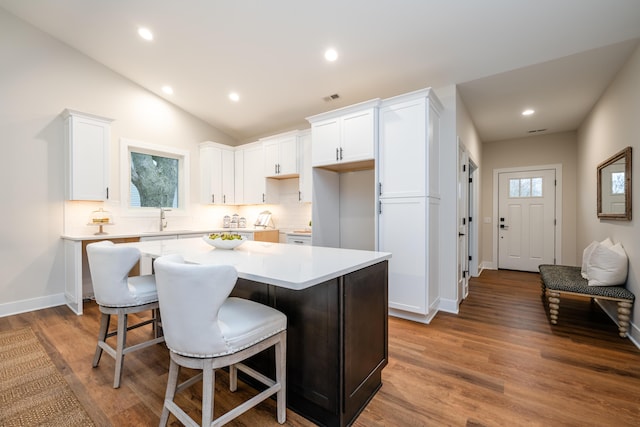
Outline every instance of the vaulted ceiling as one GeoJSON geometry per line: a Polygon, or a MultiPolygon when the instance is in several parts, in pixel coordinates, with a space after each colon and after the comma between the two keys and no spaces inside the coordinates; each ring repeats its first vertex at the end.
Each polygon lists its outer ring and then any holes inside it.
{"type": "Polygon", "coordinates": [[[483,142],[527,136],[531,130],[574,131],[635,48],[640,37],[640,1],[634,0],[446,0],[332,0],[314,1],[292,0],[187,0],[0,0],[1,7],[242,142],[280,131],[308,127],[305,117],[373,98],[384,98],[426,87],[442,88],[456,83],[483,142]],[[340,57],[334,62],[327,62],[322,55],[327,47],[335,47],[340,57]],[[137,35],[139,27],[148,27],[155,36],[150,43],[137,35]],[[524,118],[519,115],[524,108],[534,108],[537,114],[524,118]],[[238,102],[229,101],[228,94],[234,90],[241,96],[238,102]],[[160,88],[170,84],[175,92],[168,96],[160,88]],[[326,101],[327,96],[338,94],[337,100],[326,101]]]}

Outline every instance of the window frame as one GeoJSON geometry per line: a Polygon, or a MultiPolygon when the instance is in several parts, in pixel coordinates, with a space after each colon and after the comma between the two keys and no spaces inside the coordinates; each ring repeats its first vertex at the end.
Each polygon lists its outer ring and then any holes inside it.
{"type": "Polygon", "coordinates": [[[189,180],[190,172],[190,152],[187,150],[124,138],[120,138],[120,191],[121,207],[127,216],[149,217],[158,213],[158,207],[130,207],[131,162],[131,152],[155,155],[170,158],[178,159],[178,208],[171,208],[173,212],[172,215],[177,215],[186,214],[189,208],[190,198],[190,184],[189,180]]]}

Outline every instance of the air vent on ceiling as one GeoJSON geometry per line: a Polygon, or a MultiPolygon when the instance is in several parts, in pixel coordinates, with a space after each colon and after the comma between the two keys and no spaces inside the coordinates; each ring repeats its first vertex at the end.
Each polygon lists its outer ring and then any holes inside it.
{"type": "Polygon", "coordinates": [[[539,133],[547,131],[547,129],[545,128],[543,129],[529,130],[528,133],[531,134],[535,133],[539,133]]]}
{"type": "Polygon", "coordinates": [[[332,101],[340,98],[339,94],[335,93],[337,94],[334,94],[327,96],[322,99],[327,102],[332,101]]]}

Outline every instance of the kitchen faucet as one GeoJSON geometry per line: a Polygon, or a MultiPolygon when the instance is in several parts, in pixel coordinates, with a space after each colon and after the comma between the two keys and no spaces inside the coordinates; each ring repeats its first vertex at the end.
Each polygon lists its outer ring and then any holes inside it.
{"type": "Polygon", "coordinates": [[[161,207],[159,207],[160,211],[160,218],[159,227],[159,231],[164,231],[164,230],[167,226],[167,220],[166,222],[165,212],[170,211],[172,210],[161,207]]]}

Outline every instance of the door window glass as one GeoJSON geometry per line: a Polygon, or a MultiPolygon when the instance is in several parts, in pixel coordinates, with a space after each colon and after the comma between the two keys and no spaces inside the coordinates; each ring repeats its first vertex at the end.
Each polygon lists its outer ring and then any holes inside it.
{"type": "Polygon", "coordinates": [[[542,189],[543,185],[543,179],[540,177],[535,177],[533,178],[518,178],[509,180],[509,197],[512,198],[535,197],[543,197],[542,189]]]}

